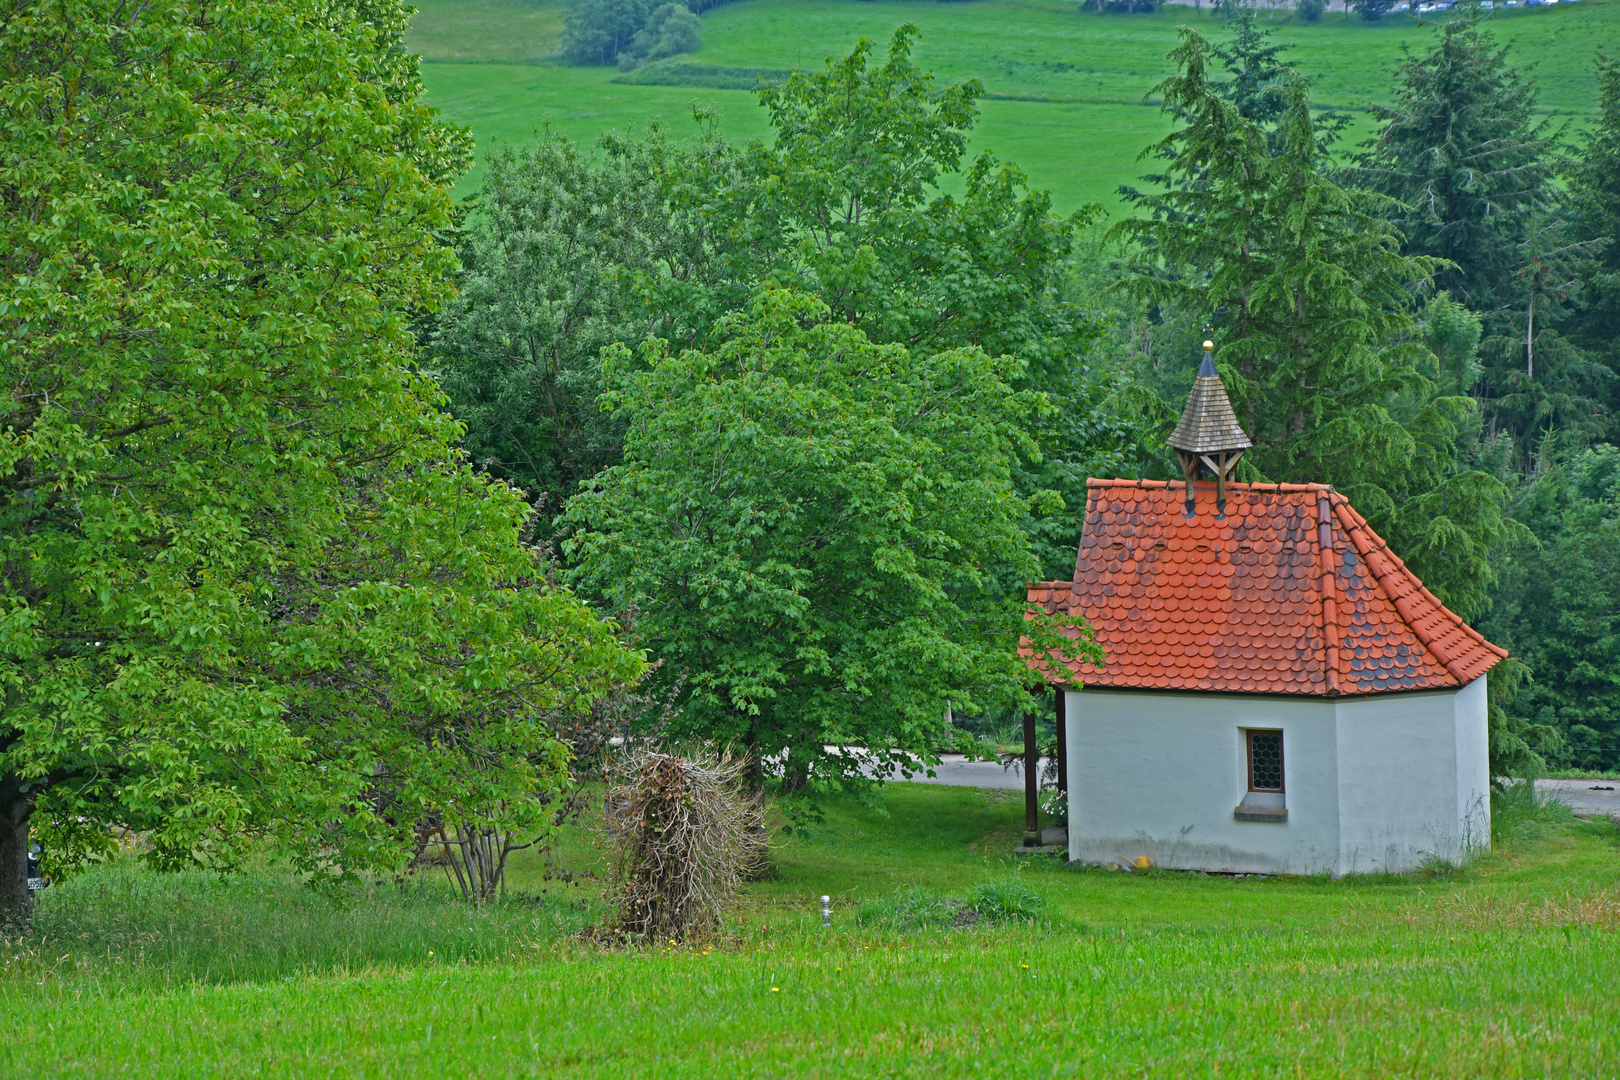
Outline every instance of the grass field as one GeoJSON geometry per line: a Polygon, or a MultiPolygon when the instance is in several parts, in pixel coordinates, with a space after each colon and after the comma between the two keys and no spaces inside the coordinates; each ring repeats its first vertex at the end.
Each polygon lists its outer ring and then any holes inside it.
{"type": "MultiPolygon", "coordinates": [[[[834,804],[825,824],[779,848],[780,878],[749,888],[743,915],[720,939],[689,946],[616,949],[585,943],[574,932],[601,913],[600,883],[543,884],[530,864],[513,881],[528,893],[479,912],[459,907],[434,885],[378,886],[339,909],[268,870],[223,883],[199,874],[165,878],[120,864],[45,894],[36,937],[0,949],[0,1075],[776,1077],[959,1076],[1611,1076],[1620,1046],[1620,1004],[1612,990],[1620,948],[1620,829],[1523,813],[1490,854],[1463,872],[1382,879],[1233,879],[1169,873],[1126,875],[1036,862],[1016,869],[1003,853],[1019,828],[1018,800],[973,789],[892,786],[885,816],[849,803],[834,804]],[[1036,923],[903,932],[851,916],[918,881],[946,895],[1013,875],[1045,901],[1036,923]],[[835,926],[821,930],[814,897],[835,896],[835,926]]],[[[592,851],[578,839],[565,855],[576,871],[589,869],[592,851]]]]}
{"type": "MultiPolygon", "coordinates": [[[[944,81],[980,78],[988,92],[973,147],[1018,162],[1065,212],[1088,200],[1113,204],[1115,188],[1140,174],[1135,155],[1165,129],[1156,106],[1143,100],[1166,71],[1164,55],[1174,44],[1177,25],[1190,24],[1218,39],[1225,25],[1211,15],[1183,8],[1142,16],[1079,15],[1076,3],[1051,0],[970,0],[955,3],[842,0],[741,0],[705,14],[701,51],[666,62],[671,85],[633,85],[612,68],[569,68],[534,60],[554,53],[562,22],[562,0],[422,0],[409,43],[424,56],[429,97],[452,120],[472,127],[483,154],[496,144],[525,142],[545,125],[588,145],[603,131],[660,120],[677,134],[690,131],[693,102],[718,109],[727,136],[742,142],[765,134],[765,120],[752,94],[681,74],[695,67],[743,72],[820,65],[827,55],[844,55],[862,35],[882,45],[902,22],[916,22],[923,31],[915,57],[944,81]]],[[[1517,63],[1532,68],[1545,111],[1578,121],[1596,110],[1592,58],[1605,42],[1620,41],[1620,0],[1584,0],[1548,8],[1501,13],[1491,24],[1517,63]]],[[[1349,109],[1388,97],[1389,75],[1405,45],[1420,49],[1433,30],[1402,15],[1375,27],[1335,14],[1312,26],[1275,19],[1276,39],[1291,46],[1287,59],[1313,78],[1318,103],[1349,109]]],[[[476,188],[481,166],[460,185],[464,194],[476,188]]]]}

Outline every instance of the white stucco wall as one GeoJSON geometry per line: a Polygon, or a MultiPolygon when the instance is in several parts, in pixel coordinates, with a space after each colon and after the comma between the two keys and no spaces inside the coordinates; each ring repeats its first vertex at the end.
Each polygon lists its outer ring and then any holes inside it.
{"type": "Polygon", "coordinates": [[[1070,858],[1090,862],[1149,857],[1166,868],[1252,873],[1337,874],[1408,870],[1433,857],[1456,861],[1472,846],[1483,846],[1489,834],[1483,679],[1458,691],[1385,695],[1347,700],[1086,690],[1067,694],[1070,858]],[[1247,792],[1243,731],[1251,727],[1283,730],[1287,821],[1237,821],[1232,814],[1247,792]]]}

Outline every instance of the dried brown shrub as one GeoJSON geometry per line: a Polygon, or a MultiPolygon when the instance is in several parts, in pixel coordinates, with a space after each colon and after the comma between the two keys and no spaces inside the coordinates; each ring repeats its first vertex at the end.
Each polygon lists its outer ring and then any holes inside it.
{"type": "Polygon", "coordinates": [[[610,787],[606,801],[605,829],[616,852],[612,878],[619,907],[618,929],[628,937],[683,940],[693,933],[712,929],[734,901],[764,829],[761,799],[747,790],[747,760],[709,754],[684,756],[647,748],[632,749],[610,771],[610,787]]]}

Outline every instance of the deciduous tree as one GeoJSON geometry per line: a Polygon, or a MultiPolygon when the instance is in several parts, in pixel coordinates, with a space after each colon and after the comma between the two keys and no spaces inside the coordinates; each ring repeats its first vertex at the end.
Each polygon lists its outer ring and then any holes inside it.
{"type": "Polygon", "coordinates": [[[637,628],[674,674],[686,673],[684,704],[673,731],[725,742],[783,761],[790,790],[809,781],[862,783],[856,763],[823,747],[849,745],[930,758],[951,735],[944,719],[948,706],[967,712],[1022,702],[1028,673],[1013,649],[1025,626],[1022,584],[1038,571],[1022,526],[1031,500],[1016,491],[1012,476],[1030,415],[1046,407],[1041,395],[1012,388],[1018,362],[969,347],[926,353],[875,343],[811,296],[767,288],[747,311],[722,320],[710,350],[673,354],[660,341],[609,353],[606,403],[626,425],[624,461],[593,478],[568,506],[569,545],[580,587],[641,612],[637,628]]]}
{"type": "Polygon", "coordinates": [[[231,866],[257,838],[268,838],[319,878],[401,862],[422,813],[542,830],[568,751],[540,719],[543,710],[583,701],[639,665],[589,609],[553,584],[520,534],[530,510],[512,490],[478,477],[453,448],[459,430],[416,361],[409,318],[443,300],[452,260],[436,238],[450,223],[449,183],[466,159],[466,140],[422,105],[414,65],[400,44],[406,13],[386,1],[355,8],[296,0],[215,6],[172,0],[132,7],[95,0],[9,0],[0,18],[0,536],[0,916],[25,920],[24,849],[34,827],[58,870],[98,851],[114,824],[143,832],[155,863],[231,866]]]}

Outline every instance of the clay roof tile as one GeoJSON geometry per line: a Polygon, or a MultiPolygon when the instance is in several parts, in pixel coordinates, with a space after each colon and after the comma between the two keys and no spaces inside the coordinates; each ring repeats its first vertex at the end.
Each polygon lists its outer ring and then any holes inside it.
{"type": "Polygon", "coordinates": [[[1255,692],[1325,696],[1454,687],[1477,678],[1507,654],[1473,630],[1429,592],[1341,494],[1322,484],[1229,485],[1229,517],[1219,522],[1213,514],[1213,485],[1199,484],[1196,516],[1183,518],[1183,482],[1093,479],[1073,581],[1031,583],[1028,598],[1049,611],[1073,612],[1089,619],[1108,659],[1102,668],[1064,658],[1061,666],[1024,654],[1050,680],[1101,686],[1255,692]]]}

